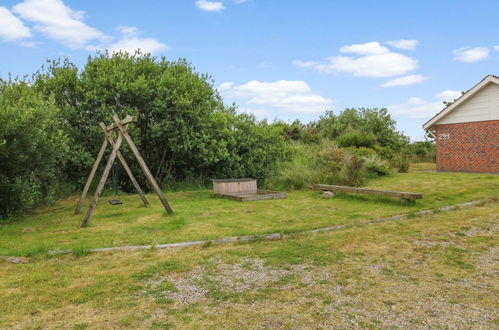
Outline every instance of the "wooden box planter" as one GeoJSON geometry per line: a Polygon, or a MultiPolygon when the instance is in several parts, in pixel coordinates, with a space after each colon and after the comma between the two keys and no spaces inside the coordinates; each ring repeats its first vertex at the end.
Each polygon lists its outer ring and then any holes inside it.
{"type": "Polygon", "coordinates": [[[257,189],[257,180],[250,178],[239,178],[237,179],[213,179],[213,192],[214,196],[243,202],[244,201],[249,201],[267,199],[282,199],[288,196],[284,193],[276,192],[274,191],[262,190],[257,189]]]}

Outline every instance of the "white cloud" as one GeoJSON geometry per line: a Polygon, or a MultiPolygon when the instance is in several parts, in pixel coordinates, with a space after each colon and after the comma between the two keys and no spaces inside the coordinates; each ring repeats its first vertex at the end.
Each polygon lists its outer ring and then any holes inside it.
{"type": "Polygon", "coordinates": [[[424,82],[428,78],[422,75],[419,74],[415,75],[410,75],[397,78],[389,80],[380,86],[385,88],[390,87],[399,86],[403,86],[424,82]]]}
{"type": "Polygon", "coordinates": [[[123,51],[132,54],[138,49],[143,53],[156,53],[161,51],[165,51],[168,49],[167,45],[160,42],[153,38],[138,38],[138,29],[135,27],[125,26],[121,26],[119,29],[122,34],[122,38],[109,46],[109,52],[116,52],[123,51]]]}
{"type": "Polygon", "coordinates": [[[86,25],[83,21],[84,12],[80,11],[76,11],[67,6],[60,0],[26,0],[14,6],[13,10],[16,14],[20,15],[22,19],[35,23],[34,29],[44,34],[48,37],[56,40],[72,48],[83,48],[91,41],[97,40],[101,42],[105,42],[110,38],[97,29],[86,25]]]}
{"type": "Polygon", "coordinates": [[[494,45],[494,49],[495,51],[499,51],[499,45],[495,46],[494,45]]]}
{"type": "Polygon", "coordinates": [[[221,92],[227,90],[231,89],[233,87],[234,83],[235,82],[223,82],[225,83],[221,83],[217,88],[217,90],[221,92]]]}
{"type": "Polygon", "coordinates": [[[457,49],[453,51],[454,57],[455,60],[463,62],[474,62],[482,60],[487,58],[489,54],[489,49],[486,47],[472,47],[468,46],[463,48],[457,49]]]}
{"type": "Polygon", "coordinates": [[[222,2],[217,1],[197,0],[195,4],[197,5],[195,6],[204,11],[213,11],[217,12],[223,10],[224,8],[224,6],[222,2]]]}
{"type": "Polygon", "coordinates": [[[399,115],[413,119],[425,119],[430,118],[444,108],[444,104],[440,101],[436,102],[428,102],[418,97],[410,97],[405,103],[399,104],[395,104],[387,106],[390,112],[395,115],[399,115]]]}
{"type": "Polygon", "coordinates": [[[445,106],[443,101],[452,101],[461,95],[460,91],[446,90],[442,92],[435,94],[435,98],[439,101],[428,102],[418,97],[411,97],[405,102],[401,104],[394,104],[387,106],[387,107],[392,114],[397,115],[403,116],[412,119],[428,119],[432,117],[437,113],[441,111],[445,106]]]}
{"type": "Polygon", "coordinates": [[[379,42],[367,42],[369,43],[361,44],[355,44],[341,47],[339,52],[346,53],[353,53],[361,55],[368,55],[385,54],[390,52],[388,48],[385,47],[380,45],[379,42]]]}
{"type": "Polygon", "coordinates": [[[313,67],[319,64],[318,62],[312,61],[307,61],[293,60],[292,63],[293,64],[300,67],[313,67]]]}
{"type": "Polygon", "coordinates": [[[408,50],[415,50],[419,42],[418,40],[410,39],[400,39],[402,40],[398,40],[386,41],[385,43],[399,49],[408,50]]]}
{"type": "Polygon", "coordinates": [[[319,113],[332,108],[333,103],[331,99],[323,97],[313,92],[306,82],[302,81],[297,81],[281,80],[273,82],[262,82],[254,80],[242,85],[235,86],[231,83],[226,83],[222,84],[225,89],[224,93],[228,96],[245,99],[247,105],[269,106],[289,112],[298,113],[319,113]]]}
{"type": "Polygon", "coordinates": [[[19,41],[23,39],[31,37],[31,33],[29,28],[18,18],[11,13],[8,9],[4,7],[0,7],[0,37],[6,41],[19,41]]]}
{"type": "Polygon", "coordinates": [[[310,67],[320,72],[326,73],[345,72],[349,73],[355,76],[374,77],[391,77],[405,74],[417,68],[418,64],[417,60],[408,56],[398,53],[390,51],[387,47],[382,46],[377,42],[371,42],[363,44],[356,44],[345,46],[339,49],[341,53],[352,53],[358,56],[348,56],[340,55],[329,57],[327,63],[305,62],[294,60],[293,64],[303,67],[310,67]]]}
{"type": "Polygon", "coordinates": [[[458,98],[461,97],[462,93],[461,91],[453,90],[446,90],[444,91],[436,94],[435,97],[440,100],[443,101],[453,101],[458,98]]]}

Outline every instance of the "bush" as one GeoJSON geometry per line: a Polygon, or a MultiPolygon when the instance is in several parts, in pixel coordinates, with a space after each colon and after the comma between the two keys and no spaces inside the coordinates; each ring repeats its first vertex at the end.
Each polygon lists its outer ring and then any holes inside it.
{"type": "Polygon", "coordinates": [[[436,162],[436,153],[435,144],[431,142],[427,141],[418,141],[412,143],[408,145],[408,152],[410,156],[411,161],[416,162],[436,162]]]}
{"type": "Polygon", "coordinates": [[[367,174],[366,168],[364,166],[365,161],[360,157],[356,155],[352,154],[347,154],[343,161],[342,166],[340,172],[340,180],[341,184],[349,186],[358,186],[362,185],[365,181],[367,174]]]}
{"type": "Polygon", "coordinates": [[[29,84],[22,81],[0,82],[0,217],[7,217],[15,213],[40,204],[45,201],[58,197],[59,188],[63,179],[59,177],[58,169],[65,164],[65,154],[67,150],[67,138],[61,128],[58,109],[52,99],[46,99],[32,88],[29,84]]]}
{"type": "Polygon", "coordinates": [[[289,160],[280,162],[278,167],[274,174],[267,181],[267,186],[272,189],[302,189],[307,188],[314,184],[320,183],[325,184],[337,184],[353,186],[358,186],[363,184],[368,176],[388,175],[389,171],[387,163],[379,158],[374,156],[367,158],[363,157],[351,152],[350,149],[340,148],[334,143],[326,140],[319,145],[314,146],[298,143],[293,143],[293,151],[289,160]]]}
{"type": "Polygon", "coordinates": [[[341,135],[336,139],[336,141],[340,147],[358,147],[356,148],[362,147],[369,148],[373,147],[376,143],[376,139],[374,135],[369,133],[362,133],[358,131],[351,131],[353,132],[348,132],[341,135]]]}
{"type": "Polygon", "coordinates": [[[407,173],[409,170],[409,160],[407,156],[407,155],[403,154],[397,154],[391,161],[391,166],[396,169],[399,173],[407,173]]]}
{"type": "Polygon", "coordinates": [[[364,165],[367,171],[368,175],[372,177],[379,176],[385,176],[389,174],[390,173],[389,166],[385,160],[381,160],[378,156],[373,156],[365,159],[365,163],[364,165]]]}
{"type": "Polygon", "coordinates": [[[396,123],[391,117],[386,108],[349,108],[342,111],[339,115],[335,115],[332,111],[328,111],[325,115],[321,116],[316,125],[319,130],[321,135],[325,138],[333,140],[346,133],[353,131],[361,132],[362,134],[374,136],[375,140],[375,144],[384,147],[389,147],[390,149],[398,151],[408,144],[409,138],[396,130],[396,123]]]}
{"type": "Polygon", "coordinates": [[[292,147],[290,154],[289,159],[285,161],[281,161],[272,175],[265,182],[267,187],[274,189],[294,190],[305,189],[311,184],[321,182],[322,178],[321,172],[318,165],[319,160],[314,149],[297,142],[292,147]]]}

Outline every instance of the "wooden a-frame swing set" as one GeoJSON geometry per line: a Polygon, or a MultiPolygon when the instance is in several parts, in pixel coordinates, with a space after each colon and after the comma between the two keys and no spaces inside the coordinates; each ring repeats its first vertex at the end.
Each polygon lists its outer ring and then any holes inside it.
{"type": "Polygon", "coordinates": [[[102,192],[116,157],[117,156],[119,160],[140,196],[145,206],[149,208],[149,203],[145,195],[119,150],[124,138],[138,162],[143,172],[161,201],[167,212],[172,215],[173,211],[163,194],[159,186],[150,171],[145,162],[127,131],[127,127],[130,123],[138,121],[136,117],[127,115],[125,119],[120,120],[118,116],[114,114],[113,118],[114,124],[107,126],[101,122],[100,125],[104,133],[104,139],[101,147],[93,166],[75,210],[75,214],[79,214],[80,210],[107,146],[107,143],[111,145],[112,150],[99,183],[93,197],[86,215],[82,223],[82,227],[87,227],[98,200],[102,192]],[[113,136],[117,136],[115,140],[113,136]]]}

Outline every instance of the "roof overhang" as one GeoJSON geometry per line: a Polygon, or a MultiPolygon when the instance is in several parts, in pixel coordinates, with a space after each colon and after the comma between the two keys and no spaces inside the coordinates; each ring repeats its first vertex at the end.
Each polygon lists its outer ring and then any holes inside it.
{"type": "Polygon", "coordinates": [[[481,81],[471,89],[464,94],[460,97],[453,103],[444,109],[423,125],[423,128],[427,131],[429,130],[443,118],[453,111],[463,103],[474,95],[486,86],[491,83],[499,84],[499,77],[494,76],[492,75],[488,75],[481,81]]]}

